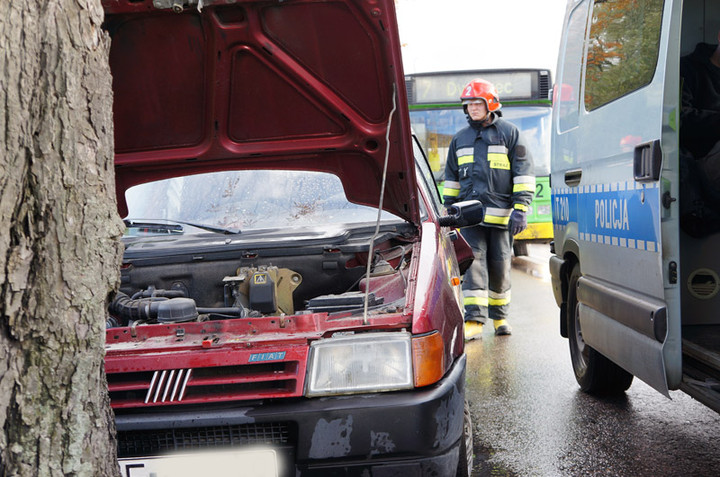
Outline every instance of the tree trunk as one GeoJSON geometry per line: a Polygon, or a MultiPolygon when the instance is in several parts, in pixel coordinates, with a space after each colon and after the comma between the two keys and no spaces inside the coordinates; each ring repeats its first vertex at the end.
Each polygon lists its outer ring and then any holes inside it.
{"type": "Polygon", "coordinates": [[[105,312],[108,295],[116,287],[119,277],[121,223],[115,208],[113,158],[112,91],[108,62],[109,38],[102,30],[103,12],[100,0],[0,1],[0,161],[0,387],[0,476],[120,475],[116,460],[114,429],[103,365],[105,312]]]}

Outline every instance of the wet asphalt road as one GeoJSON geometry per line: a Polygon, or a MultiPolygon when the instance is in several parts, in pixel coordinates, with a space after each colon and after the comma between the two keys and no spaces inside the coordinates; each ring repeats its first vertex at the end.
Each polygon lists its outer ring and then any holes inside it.
{"type": "Polygon", "coordinates": [[[547,255],[544,248],[530,248],[540,266],[526,267],[534,261],[516,261],[513,271],[512,318],[513,336],[495,338],[490,329],[486,329],[482,340],[468,343],[467,393],[474,421],[474,477],[555,476],[686,476],[699,477],[720,475],[720,416],[683,393],[674,390],[669,400],[636,378],[623,397],[601,399],[581,393],[572,372],[567,341],[559,336],[558,309],[553,298],[546,269],[542,266],[547,255]]]}

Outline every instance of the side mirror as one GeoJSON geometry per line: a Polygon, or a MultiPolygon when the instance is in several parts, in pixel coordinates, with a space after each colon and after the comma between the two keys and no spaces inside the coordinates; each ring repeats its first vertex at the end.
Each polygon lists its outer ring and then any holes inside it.
{"type": "Polygon", "coordinates": [[[439,218],[439,225],[446,227],[453,227],[458,228],[472,226],[482,222],[484,214],[484,209],[482,203],[477,200],[469,200],[456,203],[448,207],[448,215],[439,218]]]}

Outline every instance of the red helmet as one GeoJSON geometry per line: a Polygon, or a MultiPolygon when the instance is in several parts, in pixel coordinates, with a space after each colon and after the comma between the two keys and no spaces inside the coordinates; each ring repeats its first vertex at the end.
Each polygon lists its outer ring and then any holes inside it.
{"type": "Polygon", "coordinates": [[[499,100],[495,86],[491,83],[485,80],[478,78],[471,81],[464,87],[460,98],[464,106],[471,100],[476,99],[481,99],[485,101],[487,108],[490,112],[499,110],[502,106],[499,100]]]}

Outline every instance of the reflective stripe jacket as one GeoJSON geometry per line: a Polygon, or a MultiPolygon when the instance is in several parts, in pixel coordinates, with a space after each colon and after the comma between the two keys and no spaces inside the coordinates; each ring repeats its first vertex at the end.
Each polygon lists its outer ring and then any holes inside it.
{"type": "Polygon", "coordinates": [[[483,225],[507,228],[512,208],[527,211],[535,193],[535,181],[532,158],[517,128],[493,113],[493,119],[489,126],[483,126],[474,121],[455,135],[450,143],[445,171],[444,201],[447,206],[459,201],[476,199],[481,201],[485,208],[483,225]]]}

